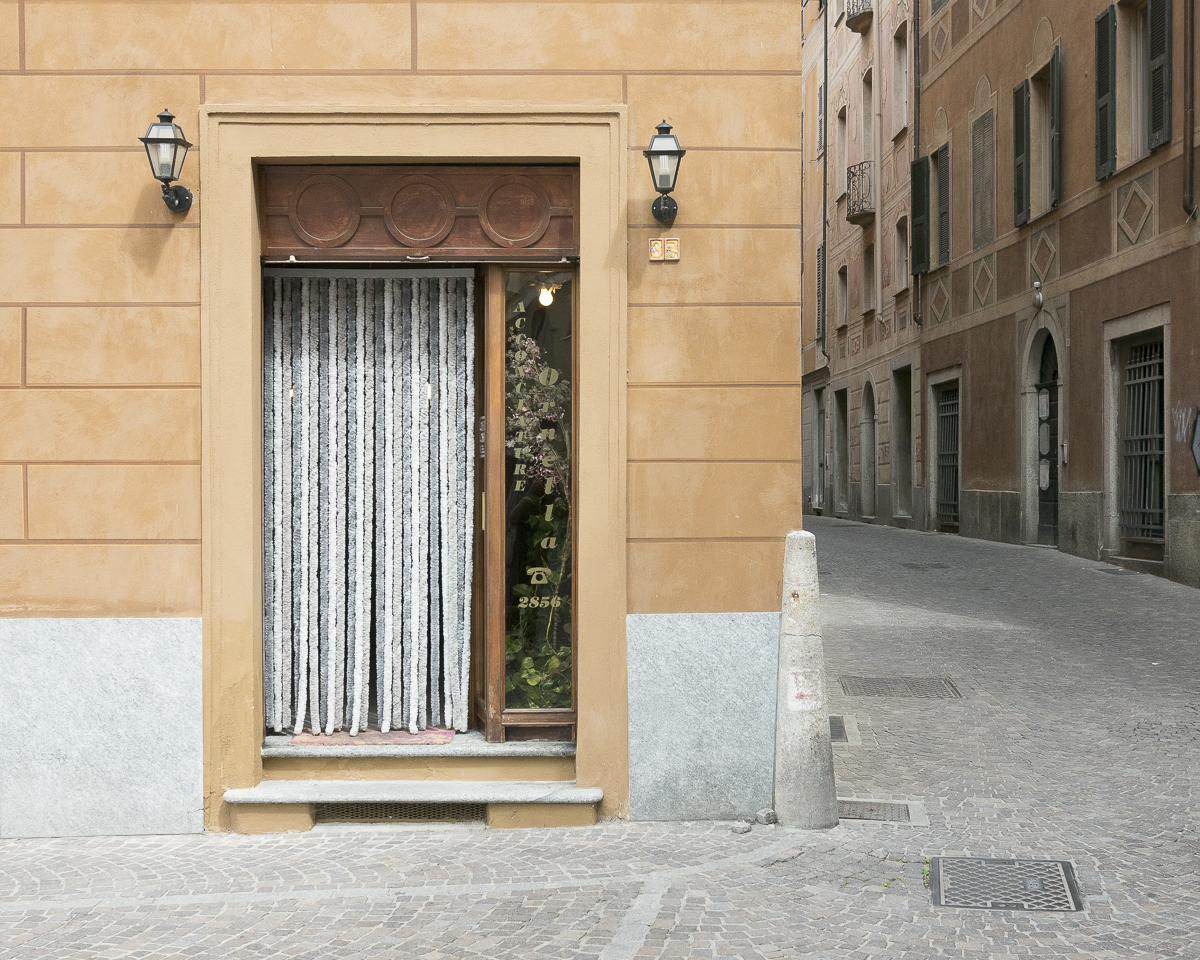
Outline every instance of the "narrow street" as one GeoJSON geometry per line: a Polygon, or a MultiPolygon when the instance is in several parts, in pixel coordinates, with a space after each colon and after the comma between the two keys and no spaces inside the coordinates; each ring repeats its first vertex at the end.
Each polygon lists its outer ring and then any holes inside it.
{"type": "Polygon", "coordinates": [[[763,825],[736,835],[727,823],[608,823],[595,828],[493,832],[477,829],[319,828],[308,834],[255,837],[225,835],[0,841],[0,955],[15,958],[167,957],[328,958],[793,958],[1049,957],[1136,960],[1200,957],[1200,591],[1041,548],[1020,547],[808,517],[817,541],[832,710],[845,720],[850,742],[834,746],[840,796],[912,802],[910,823],[847,820],[826,834],[763,825]],[[926,883],[928,857],[1070,860],[1085,907],[1080,913],[934,907],[926,883]],[[946,678],[962,697],[848,696],[839,678],[946,678]]]}

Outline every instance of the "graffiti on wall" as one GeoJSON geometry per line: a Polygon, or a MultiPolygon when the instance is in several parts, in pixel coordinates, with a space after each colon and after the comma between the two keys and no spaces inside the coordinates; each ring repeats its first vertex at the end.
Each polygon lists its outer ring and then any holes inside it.
{"type": "Polygon", "coordinates": [[[1175,441],[1181,443],[1189,443],[1191,453],[1196,464],[1198,475],[1200,475],[1200,408],[1185,407],[1177,402],[1172,409],[1172,418],[1175,431],[1175,441]]]}

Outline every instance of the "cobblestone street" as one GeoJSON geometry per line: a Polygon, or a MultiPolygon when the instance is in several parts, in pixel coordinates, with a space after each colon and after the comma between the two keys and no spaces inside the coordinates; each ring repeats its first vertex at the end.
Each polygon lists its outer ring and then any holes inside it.
{"type": "Polygon", "coordinates": [[[839,796],[920,802],[929,824],[847,820],[824,834],[761,825],[740,836],[726,823],[620,823],[555,831],[319,827],[311,833],[263,837],[225,835],[0,841],[0,956],[8,958],[535,958],[796,958],[1052,957],[1133,960],[1200,957],[1200,759],[1200,592],[1178,584],[1043,550],[808,517],[817,541],[832,711],[856,723],[861,742],[835,746],[839,796]],[[1073,861],[1084,903],[1083,912],[1045,913],[936,907],[926,886],[928,858],[940,855],[1073,861]],[[846,696],[837,677],[949,677],[962,699],[846,696]]]}

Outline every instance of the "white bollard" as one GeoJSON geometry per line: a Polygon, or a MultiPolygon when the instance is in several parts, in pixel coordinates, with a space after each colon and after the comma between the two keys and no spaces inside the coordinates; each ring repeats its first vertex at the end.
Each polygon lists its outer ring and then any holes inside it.
{"type": "Polygon", "coordinates": [[[774,792],[775,809],[781,824],[807,829],[829,829],[839,824],[818,600],[819,594],[814,535],[804,531],[793,531],[786,536],[781,625],[778,660],[774,792]]]}

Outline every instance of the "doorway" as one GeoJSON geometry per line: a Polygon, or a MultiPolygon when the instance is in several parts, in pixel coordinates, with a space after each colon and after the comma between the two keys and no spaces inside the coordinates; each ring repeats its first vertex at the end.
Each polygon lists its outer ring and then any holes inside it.
{"type": "Polygon", "coordinates": [[[959,496],[960,474],[959,437],[959,381],[953,381],[938,386],[935,391],[937,421],[936,436],[936,510],[937,530],[945,532],[959,532],[959,496]]]}
{"type": "Polygon", "coordinates": [[[1052,335],[1047,335],[1042,350],[1037,387],[1037,405],[1038,409],[1037,446],[1038,521],[1037,540],[1038,544],[1058,546],[1059,462],[1059,373],[1057,352],[1052,335]]]}
{"type": "Polygon", "coordinates": [[[861,493],[861,513],[864,518],[874,518],[876,511],[876,425],[874,392],[872,383],[868,381],[863,390],[860,420],[861,493]]]}
{"type": "Polygon", "coordinates": [[[575,270],[531,267],[399,268],[346,267],[264,268],[263,395],[264,717],[268,731],[321,734],[482,727],[488,739],[572,739],[575,725],[574,550],[575,270]]]}
{"type": "Polygon", "coordinates": [[[912,367],[904,367],[893,371],[892,379],[890,408],[891,454],[893,497],[896,517],[911,517],[912,509],[912,367]]]}

